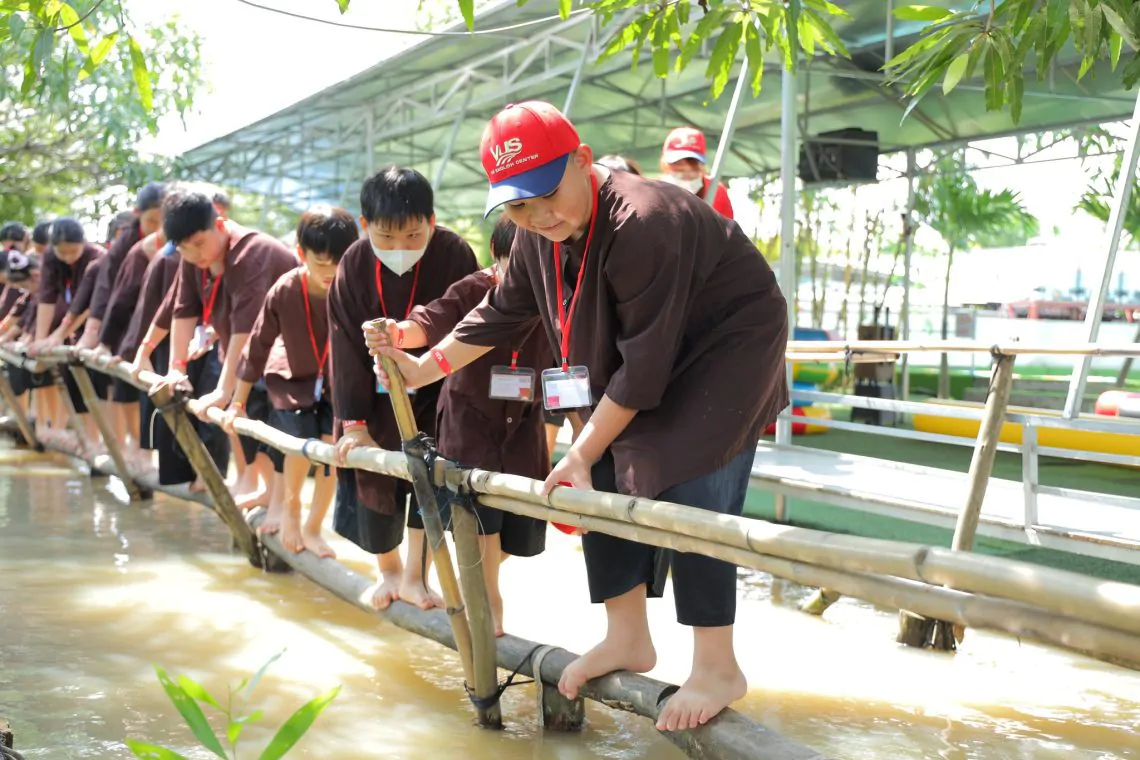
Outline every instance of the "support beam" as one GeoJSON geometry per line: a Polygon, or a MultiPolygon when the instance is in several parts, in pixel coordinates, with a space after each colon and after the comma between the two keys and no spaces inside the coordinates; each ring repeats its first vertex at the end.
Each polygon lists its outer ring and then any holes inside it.
{"type": "MultiPolygon", "coordinates": [[[[905,244],[904,255],[903,294],[902,306],[899,322],[901,327],[900,338],[904,341],[909,341],[911,334],[910,326],[911,310],[912,264],[915,228],[914,215],[917,192],[917,169],[915,152],[912,148],[906,152],[908,187],[908,194],[904,224],[905,244]]],[[[901,397],[904,401],[909,399],[910,386],[909,369],[909,354],[904,353],[901,358],[901,397]]]]}
{"type": "MultiPolygon", "coordinates": [[[[796,304],[797,283],[795,273],[795,217],[798,199],[796,185],[797,157],[797,74],[785,65],[782,76],[781,145],[781,186],[779,283],[787,302],[787,309],[790,340],[797,321],[796,304]]],[[[785,445],[791,444],[791,420],[789,414],[783,414],[776,424],[776,444],[785,445]]],[[[786,367],[786,376],[789,389],[792,383],[792,368],[790,362],[786,367]]],[[[777,507],[783,501],[778,498],[777,507]]]]}
{"type": "MultiPolygon", "coordinates": [[[[995,354],[993,368],[982,421],[978,433],[969,471],[969,490],[966,503],[959,514],[951,546],[953,551],[969,552],[973,548],[981,512],[993,467],[1012,387],[1016,355],[995,354]]],[[[898,642],[913,647],[930,647],[952,652],[964,634],[964,626],[938,620],[932,620],[906,610],[900,610],[898,642]]]]}
{"type": "Polygon", "coordinates": [[[38,443],[31,425],[13,390],[6,372],[0,369],[0,395],[9,409],[9,413],[15,422],[20,436],[24,439],[25,445],[31,448],[36,448],[38,443]]]}
{"type": "Polygon", "coordinates": [[[162,413],[163,417],[211,498],[215,510],[229,528],[236,545],[254,567],[269,569],[254,533],[235,504],[221,474],[190,421],[172,386],[165,384],[158,384],[148,394],[155,407],[162,413]]]}
{"type": "Polygon", "coordinates": [[[443,177],[452,154],[454,146],[463,123],[466,118],[469,104],[475,88],[474,82],[468,82],[467,88],[462,109],[454,121],[442,153],[439,159],[433,182],[433,189],[437,193],[442,184],[443,177]]]}
{"type": "Polygon", "coordinates": [[[582,54],[571,80],[561,112],[569,119],[588,59],[592,58],[593,48],[592,44],[595,34],[595,26],[592,24],[584,44],[582,54]]]}
{"type": "Polygon", "coordinates": [[[87,370],[82,363],[73,363],[67,367],[76,383],[91,416],[98,430],[119,477],[127,491],[130,502],[139,502],[143,497],[138,486],[130,474],[122,454],[119,441],[104,414],[103,401],[98,395],[87,370]]]}
{"type": "MultiPolygon", "coordinates": [[[[1123,231],[1126,217],[1137,174],[1137,161],[1140,154],[1140,97],[1138,95],[1130,124],[1127,146],[1122,161],[1122,167],[1116,186],[1108,223],[1109,238],[1099,287],[1092,293],[1084,322],[1087,342],[1093,343],[1097,341],[1123,231]]],[[[1085,356],[1075,362],[1064,409],[1064,416],[1071,419],[1079,416],[1092,357],[1085,356]]]]}
{"type": "Polygon", "coordinates": [[[749,76],[749,61],[746,53],[742,59],[741,66],[733,95],[718,144],[710,176],[709,188],[705,200],[711,205],[713,204],[724,161],[730,149],[735,130],[737,114],[749,76]]]}

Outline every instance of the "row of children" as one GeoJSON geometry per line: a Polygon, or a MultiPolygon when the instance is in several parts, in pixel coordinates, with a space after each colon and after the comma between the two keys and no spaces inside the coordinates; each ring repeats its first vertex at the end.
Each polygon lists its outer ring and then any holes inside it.
{"type": "MultiPolygon", "coordinates": [[[[494,264],[482,270],[464,239],[437,223],[432,186],[414,169],[389,166],[366,180],[361,191],[359,225],[342,208],[314,208],[298,221],[296,251],[229,218],[225,199],[210,188],[188,183],[143,188],[132,225],[107,255],[94,245],[71,248],[71,224],[54,223],[51,248],[40,251],[39,310],[93,277],[111,282],[108,304],[80,303],[71,322],[36,321],[28,351],[71,338],[112,352],[137,371],[151,368],[195,394],[189,409],[203,421],[199,433],[223,470],[233,446],[238,504],[270,507],[262,530],[279,530],[285,546],[332,556],[319,531],[334,492],[332,472],[318,471],[308,518],[300,524],[301,490],[310,466],[204,424],[208,410],[223,409],[230,434],[237,417],[257,418],[293,435],[335,442],[340,462],[357,446],[399,449],[399,436],[377,354],[390,355],[408,381],[418,428],[437,439],[440,454],[461,464],[543,479],[547,492],[559,483],[670,501],[739,516],[758,434],[788,402],[782,367],[787,307],[768,267],[704,176],[704,139],[694,130],[675,130],[663,150],[663,183],[641,178],[632,163],[613,156],[596,163],[570,122],[549,104],[532,102],[506,108],[488,125],[480,152],[491,186],[486,215],[506,206],[490,237],[494,264]],[[545,413],[579,415],[576,440],[552,470],[545,413]],[[121,312],[128,316],[121,333],[106,333],[121,312]]],[[[671,567],[679,622],[694,627],[694,673],[663,709],[657,726],[665,730],[698,726],[743,694],[747,686],[732,649],[737,584],[733,565],[695,555],[675,554],[590,532],[583,537],[591,600],[607,605],[607,639],[566,669],[560,689],[571,698],[586,680],[620,668],[644,673],[657,661],[644,610],[647,596],[659,596],[671,567]]],[[[427,585],[423,525],[407,482],[341,467],[335,472],[334,530],[377,558],[379,577],[371,598],[378,609],[400,599],[428,609],[443,602],[427,585]]],[[[500,632],[503,608],[497,581],[500,559],[544,550],[546,524],[478,506],[488,586],[500,632]]],[[[122,425],[123,437],[157,449],[160,482],[186,482],[193,476],[159,421],[152,439],[122,425]]],[[[14,252],[8,256],[9,287],[33,292],[33,258],[14,252]]]]}

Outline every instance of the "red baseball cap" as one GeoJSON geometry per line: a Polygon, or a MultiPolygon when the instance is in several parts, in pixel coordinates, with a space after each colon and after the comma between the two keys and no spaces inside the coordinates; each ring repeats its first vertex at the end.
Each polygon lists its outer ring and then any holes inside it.
{"type": "Polygon", "coordinates": [[[484,218],[505,203],[548,195],[558,186],[564,174],[569,157],[582,143],[571,122],[553,105],[540,101],[529,101],[509,105],[492,118],[484,130],[481,143],[482,162],[490,184],[484,218]]]}
{"type": "Polygon", "coordinates": [[[689,127],[679,127],[670,132],[664,144],[662,157],[665,163],[672,163],[689,158],[694,159],[702,163],[706,163],[706,139],[702,131],[689,127]]]}

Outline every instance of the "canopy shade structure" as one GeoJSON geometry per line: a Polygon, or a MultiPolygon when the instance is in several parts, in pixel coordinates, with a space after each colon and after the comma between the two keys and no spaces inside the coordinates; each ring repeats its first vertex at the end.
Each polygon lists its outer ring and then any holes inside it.
{"type": "MultiPolygon", "coordinates": [[[[573,120],[596,154],[621,153],[654,170],[664,136],[672,126],[693,125],[707,132],[712,151],[726,119],[732,93],[732,82],[720,99],[711,102],[705,70],[709,50],[702,51],[683,73],[656,79],[647,56],[633,72],[628,51],[598,63],[600,53],[620,28],[621,16],[605,27],[589,12],[557,20],[557,0],[532,0],[519,9],[514,0],[504,0],[477,17],[477,31],[548,19],[502,33],[428,38],[359,74],[246,127],[188,151],[183,157],[187,175],[275,198],[299,208],[319,201],[354,207],[360,183],[373,170],[390,162],[414,166],[435,182],[440,217],[481,215],[486,184],[477,152],[486,120],[507,103],[539,98],[570,108],[573,120]]],[[[799,139],[852,126],[877,133],[882,153],[1128,118],[1136,98],[1122,89],[1118,75],[1103,67],[1076,81],[1077,55],[1063,53],[1041,83],[1028,73],[1021,124],[1015,126],[1007,111],[986,113],[980,81],[964,82],[946,98],[937,87],[903,120],[906,103],[879,70],[886,58],[914,41],[921,24],[893,21],[891,0],[836,0],[852,17],[833,21],[852,58],[820,56],[804,63],[797,74],[799,139]]],[[[780,169],[781,91],[778,60],[764,62],[767,73],[759,98],[746,91],[735,116],[736,134],[719,173],[722,178],[753,176],[780,169]]],[[[964,10],[972,3],[927,0],[927,4],[964,10]]]]}

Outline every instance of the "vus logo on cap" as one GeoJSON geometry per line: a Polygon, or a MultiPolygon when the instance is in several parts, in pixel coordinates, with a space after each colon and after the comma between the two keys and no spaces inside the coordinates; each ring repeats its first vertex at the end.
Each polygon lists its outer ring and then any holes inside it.
{"type": "Polygon", "coordinates": [[[558,186],[564,174],[569,156],[582,144],[571,122],[553,105],[540,101],[529,101],[510,105],[492,118],[485,129],[481,143],[482,165],[491,184],[484,217],[503,204],[548,195],[558,186]]]}

